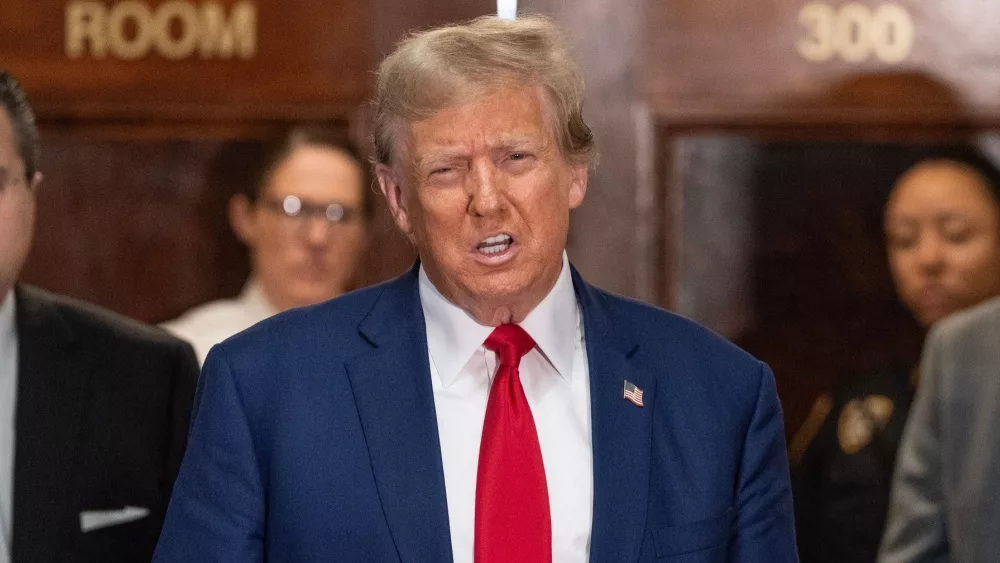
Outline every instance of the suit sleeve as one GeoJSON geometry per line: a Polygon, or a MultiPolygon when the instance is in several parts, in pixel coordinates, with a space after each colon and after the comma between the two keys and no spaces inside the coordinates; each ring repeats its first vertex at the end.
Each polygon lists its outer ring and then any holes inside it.
{"type": "Polygon", "coordinates": [[[240,392],[223,349],[216,347],[209,355],[199,382],[189,440],[167,513],[163,530],[153,559],[153,563],[188,563],[194,561],[209,563],[263,563],[264,498],[263,481],[249,421],[240,392]]]}
{"type": "Polygon", "coordinates": [[[759,364],[759,384],[756,403],[745,438],[737,485],[737,511],[735,537],[730,549],[730,561],[737,563],[794,563],[798,561],[795,542],[794,519],[782,415],[772,372],[765,364],[759,364]]]}
{"type": "Polygon", "coordinates": [[[940,411],[939,403],[942,374],[941,362],[942,332],[931,331],[922,361],[920,386],[905,429],[897,459],[890,501],[888,520],[878,559],[879,563],[945,563],[948,559],[948,547],[943,506],[940,411]]]}

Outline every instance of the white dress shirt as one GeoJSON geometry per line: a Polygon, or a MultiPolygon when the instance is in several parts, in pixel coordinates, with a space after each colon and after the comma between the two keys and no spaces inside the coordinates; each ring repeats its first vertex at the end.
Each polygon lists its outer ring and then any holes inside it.
{"type": "MultiPolygon", "coordinates": [[[[553,563],[580,563],[588,561],[592,525],[593,485],[589,375],[581,314],[574,291],[568,260],[564,253],[562,269],[554,288],[520,325],[538,345],[522,358],[519,369],[521,382],[536,425],[546,477],[551,515],[553,563]]],[[[425,319],[435,405],[443,463],[454,563],[474,563],[475,496],[480,442],[491,382],[498,366],[495,354],[482,346],[494,327],[482,326],[440,294],[420,267],[419,292],[425,319]]]]}
{"type": "Polygon", "coordinates": [[[277,309],[269,302],[257,282],[251,278],[238,297],[231,299],[224,299],[206,303],[191,310],[174,320],[162,324],[161,327],[191,344],[202,366],[211,347],[277,313],[277,309]]]}
{"type": "Polygon", "coordinates": [[[12,524],[13,472],[15,434],[15,417],[17,386],[18,354],[18,341],[17,337],[14,293],[12,288],[0,303],[0,563],[9,563],[12,524]]]}

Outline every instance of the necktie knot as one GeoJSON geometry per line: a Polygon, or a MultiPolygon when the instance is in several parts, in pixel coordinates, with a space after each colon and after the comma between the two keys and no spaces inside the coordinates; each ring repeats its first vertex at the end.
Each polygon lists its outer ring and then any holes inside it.
{"type": "Polygon", "coordinates": [[[505,324],[496,327],[484,343],[485,347],[495,352],[499,357],[502,364],[513,366],[518,366],[521,358],[536,346],[531,336],[519,326],[515,324],[505,324]]]}

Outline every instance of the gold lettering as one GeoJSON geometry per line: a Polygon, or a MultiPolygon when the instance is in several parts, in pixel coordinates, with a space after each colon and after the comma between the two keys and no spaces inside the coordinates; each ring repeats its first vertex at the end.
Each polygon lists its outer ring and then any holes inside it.
{"type": "Polygon", "coordinates": [[[800,55],[808,61],[821,62],[828,60],[834,56],[836,52],[835,44],[833,38],[836,13],[834,9],[828,5],[820,3],[809,3],[800,10],[798,19],[801,24],[808,28],[809,32],[808,36],[799,40],[797,47],[800,55]]]}
{"type": "Polygon", "coordinates": [[[224,8],[220,3],[212,1],[204,3],[201,7],[200,46],[199,53],[202,58],[231,58],[235,54],[244,59],[251,59],[256,54],[257,18],[256,6],[252,3],[244,0],[234,5],[227,20],[224,8]]]}
{"type": "Polygon", "coordinates": [[[89,54],[96,58],[104,58],[107,52],[106,17],[106,10],[102,2],[92,1],[73,1],[66,6],[66,28],[65,45],[66,55],[70,58],[79,58],[87,55],[87,42],[89,42],[90,49],[89,54]]]}
{"type": "Polygon", "coordinates": [[[873,57],[885,63],[894,64],[905,61],[911,53],[915,40],[915,27],[909,13],[898,4],[883,4],[874,10],[859,2],[849,2],[836,9],[824,2],[812,2],[802,7],[798,15],[799,23],[805,27],[807,35],[799,39],[796,46],[800,56],[811,62],[822,62],[830,60],[837,56],[843,61],[856,64],[864,62],[873,57]]]}
{"type": "Polygon", "coordinates": [[[867,6],[857,3],[848,3],[840,8],[834,34],[834,42],[842,59],[848,62],[856,63],[864,61],[870,57],[871,47],[869,38],[868,25],[872,18],[872,12],[867,6]]]}
{"type": "Polygon", "coordinates": [[[109,54],[114,58],[131,61],[141,59],[154,50],[166,59],[177,60],[188,58],[196,53],[203,59],[217,58],[226,59],[236,57],[251,59],[257,54],[257,8],[251,0],[240,0],[228,10],[219,0],[210,0],[200,3],[188,0],[167,0],[155,8],[140,0],[125,0],[109,6],[98,0],[73,0],[67,3],[65,10],[65,50],[67,57],[75,59],[87,56],[104,59],[109,54]]]}
{"type": "Polygon", "coordinates": [[[197,8],[192,3],[176,0],[172,0],[161,5],[158,9],[155,16],[156,44],[157,51],[164,57],[168,59],[177,60],[191,56],[197,47],[199,40],[199,16],[197,8]],[[171,24],[176,18],[180,23],[181,37],[175,38],[171,31],[171,24]]]}
{"type": "Polygon", "coordinates": [[[885,63],[899,63],[908,58],[913,48],[915,37],[915,27],[912,19],[907,11],[899,5],[891,4],[881,5],[876,11],[871,26],[871,40],[877,57],[885,63]]]}
{"type": "Polygon", "coordinates": [[[115,5],[110,12],[108,19],[108,37],[112,53],[118,58],[125,60],[134,60],[144,57],[149,53],[154,41],[155,22],[148,6],[141,2],[134,0],[126,0],[115,5]],[[129,39],[126,35],[126,24],[127,20],[133,20],[135,28],[135,38],[129,39]]]}

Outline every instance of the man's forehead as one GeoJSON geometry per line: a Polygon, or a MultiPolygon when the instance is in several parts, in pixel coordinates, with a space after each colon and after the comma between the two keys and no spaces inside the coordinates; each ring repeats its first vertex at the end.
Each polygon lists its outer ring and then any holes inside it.
{"type": "Polygon", "coordinates": [[[514,148],[544,144],[547,139],[536,130],[511,129],[507,130],[472,131],[459,135],[450,135],[446,133],[439,135],[432,135],[422,138],[417,148],[419,153],[414,155],[418,160],[436,156],[452,154],[461,154],[483,149],[490,150],[504,148],[514,148]]]}

